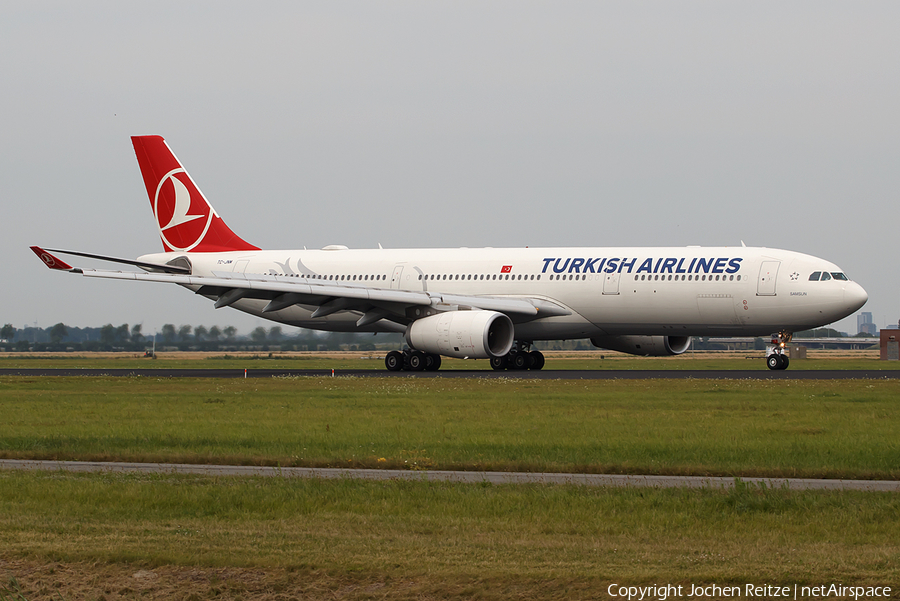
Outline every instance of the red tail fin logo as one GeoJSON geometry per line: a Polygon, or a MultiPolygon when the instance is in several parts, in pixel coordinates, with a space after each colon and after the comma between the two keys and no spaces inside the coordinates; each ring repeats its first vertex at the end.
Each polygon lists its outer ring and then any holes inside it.
{"type": "Polygon", "coordinates": [[[259,250],[235,234],[221,219],[164,141],[161,136],[141,136],[132,138],[136,154],[157,223],[164,250],[168,252],[214,252],[240,250],[259,250]]]}
{"type": "Polygon", "coordinates": [[[214,215],[212,208],[190,179],[184,168],[168,172],[160,181],[157,187],[153,202],[153,209],[164,245],[175,251],[190,251],[200,244],[208,231],[214,215]],[[195,203],[195,197],[199,197],[195,203]]]}

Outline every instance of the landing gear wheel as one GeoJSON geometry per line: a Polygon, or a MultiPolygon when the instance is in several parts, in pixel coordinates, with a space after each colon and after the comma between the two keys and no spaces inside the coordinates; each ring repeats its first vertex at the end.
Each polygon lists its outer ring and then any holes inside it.
{"type": "Polygon", "coordinates": [[[403,354],[398,351],[390,351],[385,358],[385,365],[388,371],[401,371],[403,368],[403,354]]]}
{"type": "Polygon", "coordinates": [[[496,371],[504,371],[507,367],[507,355],[497,357],[491,357],[490,362],[491,368],[496,371]]]}
{"type": "Polygon", "coordinates": [[[408,361],[408,369],[411,371],[423,371],[426,367],[426,354],[420,351],[413,351],[409,354],[408,361]]]}
{"type": "Polygon", "coordinates": [[[788,356],[780,354],[772,354],[767,357],[767,367],[771,370],[786,370],[789,364],[789,360],[788,356]]]}
{"type": "Polygon", "coordinates": [[[515,352],[510,355],[508,368],[518,370],[523,370],[528,369],[529,359],[528,353],[520,352],[515,352]]]}
{"type": "Polygon", "coordinates": [[[766,347],[766,352],[769,353],[767,357],[767,367],[771,370],[784,370],[788,368],[790,361],[788,356],[784,350],[793,338],[793,333],[788,331],[782,330],[772,335],[771,341],[771,345],[766,347]]]}
{"type": "Polygon", "coordinates": [[[441,357],[440,355],[428,353],[425,357],[425,371],[439,371],[441,364],[441,357]]]}
{"type": "Polygon", "coordinates": [[[534,370],[541,370],[545,364],[545,360],[543,354],[536,350],[530,352],[530,356],[532,360],[529,369],[534,370]]]}

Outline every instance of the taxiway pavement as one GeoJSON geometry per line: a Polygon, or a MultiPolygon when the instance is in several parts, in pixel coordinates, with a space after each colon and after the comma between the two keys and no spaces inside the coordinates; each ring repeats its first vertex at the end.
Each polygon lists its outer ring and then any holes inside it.
{"type": "Polygon", "coordinates": [[[900,370],[802,370],[790,369],[782,371],[758,370],[542,370],[538,371],[444,370],[433,372],[392,372],[382,369],[338,369],[333,372],[329,369],[240,369],[186,368],[182,369],[118,368],[2,368],[0,376],[24,376],[97,377],[101,376],[124,377],[181,378],[245,378],[298,377],[302,376],[319,377],[341,376],[364,377],[468,378],[574,379],[594,380],[611,379],[735,379],[768,380],[900,379],[900,370]]]}
{"type": "Polygon", "coordinates": [[[399,470],[281,467],[147,463],[58,461],[46,460],[0,460],[0,469],[11,470],[108,473],[191,474],[214,476],[242,476],[331,479],[401,480],[440,482],[508,484],[543,484],[620,487],[691,488],[733,488],[737,482],[770,488],[786,488],[792,490],[846,490],[884,492],[900,492],[900,481],[780,478],[634,475],[561,473],[485,472],[426,470],[417,471],[399,470]]]}

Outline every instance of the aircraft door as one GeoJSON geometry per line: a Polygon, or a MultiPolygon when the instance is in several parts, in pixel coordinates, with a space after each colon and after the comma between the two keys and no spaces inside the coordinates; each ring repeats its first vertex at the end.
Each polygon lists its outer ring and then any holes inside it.
{"type": "Polygon", "coordinates": [[[603,295],[619,295],[619,287],[620,273],[604,273],[603,295]]]}
{"type": "Polygon", "coordinates": [[[391,280],[391,289],[399,289],[401,284],[401,277],[403,270],[403,264],[395,266],[391,280]]]}
{"type": "Polygon", "coordinates": [[[232,273],[244,273],[249,264],[249,259],[242,259],[236,261],[233,266],[232,273]]]}
{"type": "Polygon", "coordinates": [[[781,261],[763,261],[761,265],[759,274],[757,296],[776,296],[776,283],[778,271],[781,261]]]}

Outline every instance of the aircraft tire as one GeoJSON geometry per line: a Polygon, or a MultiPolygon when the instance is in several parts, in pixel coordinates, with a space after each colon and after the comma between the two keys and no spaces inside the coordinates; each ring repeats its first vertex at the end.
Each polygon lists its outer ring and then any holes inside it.
{"type": "Polygon", "coordinates": [[[425,371],[438,371],[440,368],[442,360],[440,355],[430,353],[426,354],[425,361],[425,371]]]}
{"type": "Polygon", "coordinates": [[[403,368],[403,354],[398,351],[390,351],[385,358],[385,365],[388,371],[401,371],[403,368]]]}
{"type": "Polygon", "coordinates": [[[491,368],[496,371],[504,371],[507,367],[507,356],[506,355],[499,357],[491,357],[490,362],[491,368]]]}
{"type": "Polygon", "coordinates": [[[530,354],[532,360],[529,369],[534,370],[541,370],[545,363],[545,359],[543,355],[540,351],[534,350],[530,354]]]}
{"type": "Polygon", "coordinates": [[[782,362],[782,364],[780,368],[781,370],[785,370],[788,368],[789,364],[790,361],[788,356],[787,355],[783,355],[781,356],[782,362]]]}
{"type": "Polygon", "coordinates": [[[511,353],[508,362],[508,368],[518,370],[523,370],[528,369],[529,362],[529,358],[528,354],[521,352],[511,353]]]}
{"type": "Polygon", "coordinates": [[[425,353],[418,351],[413,351],[409,354],[408,361],[408,369],[411,371],[424,371],[426,368],[426,360],[425,353]]]}
{"type": "Polygon", "coordinates": [[[767,367],[771,370],[779,370],[781,362],[779,359],[779,355],[775,354],[772,354],[767,357],[767,367]]]}

